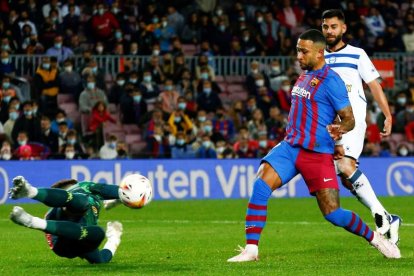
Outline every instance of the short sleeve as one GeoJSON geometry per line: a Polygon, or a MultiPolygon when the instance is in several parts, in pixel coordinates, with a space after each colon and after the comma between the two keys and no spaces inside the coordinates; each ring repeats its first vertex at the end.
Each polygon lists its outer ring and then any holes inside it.
{"type": "Polygon", "coordinates": [[[330,102],[336,111],[342,110],[344,108],[351,105],[349,99],[347,90],[345,84],[341,78],[335,73],[334,74],[329,80],[326,87],[327,91],[327,96],[330,102]]]}
{"type": "Polygon", "coordinates": [[[372,62],[364,50],[361,49],[361,52],[360,57],[358,63],[358,71],[361,77],[364,81],[366,83],[368,83],[380,77],[380,75],[376,69],[372,62]]]}

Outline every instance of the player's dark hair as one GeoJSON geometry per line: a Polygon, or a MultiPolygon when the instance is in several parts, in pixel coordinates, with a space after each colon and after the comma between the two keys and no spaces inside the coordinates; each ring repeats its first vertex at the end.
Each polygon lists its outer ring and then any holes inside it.
{"type": "Polygon", "coordinates": [[[62,188],[64,189],[69,187],[78,183],[78,181],[74,179],[64,179],[60,180],[51,185],[51,188],[62,188]]]}
{"type": "Polygon", "coordinates": [[[326,40],[322,32],[316,29],[309,29],[301,34],[299,37],[299,39],[304,40],[309,40],[315,43],[317,43],[326,44],[326,40]]]}
{"type": "Polygon", "coordinates": [[[322,14],[322,20],[324,19],[337,17],[340,20],[344,22],[345,22],[345,17],[343,11],[339,9],[328,9],[330,10],[325,10],[322,14]]]}

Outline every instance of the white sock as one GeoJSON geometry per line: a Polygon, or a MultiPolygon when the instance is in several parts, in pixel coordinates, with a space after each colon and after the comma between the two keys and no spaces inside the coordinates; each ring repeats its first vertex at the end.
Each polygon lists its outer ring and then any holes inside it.
{"type": "Polygon", "coordinates": [[[348,178],[352,184],[357,197],[364,205],[370,209],[372,213],[382,213],[387,211],[385,209],[379,201],[369,181],[365,175],[358,169],[348,178]]]}
{"type": "Polygon", "coordinates": [[[39,217],[34,217],[33,216],[31,224],[32,222],[31,228],[42,230],[45,230],[47,225],[47,221],[45,219],[37,218],[39,217]]]}
{"type": "Polygon", "coordinates": [[[110,238],[112,239],[108,239],[104,246],[104,249],[107,249],[111,251],[112,255],[114,255],[120,243],[120,239],[116,238],[110,238]]]}
{"type": "Polygon", "coordinates": [[[36,187],[30,186],[28,189],[28,198],[34,198],[38,193],[38,189],[36,187]]]}
{"type": "Polygon", "coordinates": [[[254,244],[247,244],[245,248],[247,252],[251,253],[252,254],[257,255],[258,253],[258,246],[254,244]]]}

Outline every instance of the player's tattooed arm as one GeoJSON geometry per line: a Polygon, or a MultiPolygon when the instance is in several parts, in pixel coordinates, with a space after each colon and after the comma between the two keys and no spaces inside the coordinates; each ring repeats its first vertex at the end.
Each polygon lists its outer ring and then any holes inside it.
{"type": "Polygon", "coordinates": [[[342,135],[343,134],[353,129],[355,125],[355,120],[351,106],[348,106],[338,111],[338,115],[340,120],[336,120],[333,124],[327,126],[327,129],[331,137],[335,140],[341,139],[342,135]]]}

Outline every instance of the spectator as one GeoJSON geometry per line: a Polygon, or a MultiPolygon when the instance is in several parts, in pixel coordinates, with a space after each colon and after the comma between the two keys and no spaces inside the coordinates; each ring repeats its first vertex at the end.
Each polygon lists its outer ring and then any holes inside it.
{"type": "Polygon", "coordinates": [[[170,148],[168,139],[164,134],[163,126],[161,125],[155,125],[154,127],[153,134],[149,136],[147,147],[148,147],[148,154],[150,158],[164,158],[169,156],[170,152],[170,148]]]}
{"type": "Polygon", "coordinates": [[[217,154],[214,148],[214,145],[210,139],[210,136],[206,134],[202,136],[202,143],[201,145],[196,152],[196,157],[199,158],[204,158],[215,159],[217,158],[217,154]]]}
{"type": "Polygon", "coordinates": [[[150,59],[149,63],[147,63],[144,69],[144,73],[145,71],[149,71],[152,77],[152,82],[153,80],[156,84],[160,84],[164,82],[165,78],[165,77],[162,71],[159,60],[159,56],[153,54],[150,58],[150,59]]]}
{"type": "Polygon", "coordinates": [[[117,74],[115,82],[112,86],[109,93],[108,98],[109,103],[112,103],[117,105],[120,104],[120,101],[123,96],[125,93],[125,87],[126,79],[124,73],[121,73],[121,72],[117,74]]]}
{"type": "MultiPolygon", "coordinates": [[[[173,82],[179,85],[181,81],[185,78],[187,81],[191,80],[191,74],[189,69],[185,63],[184,55],[183,54],[179,54],[174,57],[174,71],[172,75],[173,82]]],[[[181,85],[182,89],[179,91],[181,91],[180,95],[184,94],[183,91],[185,91],[191,87],[186,87],[183,85],[181,85]]]]}
{"type": "Polygon", "coordinates": [[[187,24],[185,24],[183,30],[181,34],[181,38],[183,42],[183,43],[190,44],[194,44],[196,45],[200,43],[201,36],[200,25],[199,16],[197,12],[192,12],[190,15],[188,21],[187,19],[187,24]]]}
{"type": "Polygon", "coordinates": [[[92,109],[98,101],[102,101],[106,104],[107,104],[107,100],[106,95],[104,91],[96,87],[96,84],[94,75],[89,75],[87,78],[87,84],[85,90],[82,91],[79,98],[79,106],[80,112],[85,113],[91,113],[92,109]]]}
{"type": "Polygon", "coordinates": [[[413,153],[412,152],[408,146],[406,145],[408,144],[401,144],[399,145],[398,146],[396,152],[398,157],[403,157],[412,156],[413,153]]]}
{"type": "Polygon", "coordinates": [[[391,147],[388,141],[382,141],[381,140],[380,145],[379,157],[391,157],[393,156],[391,152],[391,147]]]}
{"type": "MultiPolygon", "coordinates": [[[[0,54],[1,56],[0,72],[0,76],[1,78],[6,74],[10,76],[15,76],[16,74],[16,70],[14,65],[15,64],[11,62],[11,59],[7,50],[2,50],[0,54]]],[[[5,48],[4,46],[1,47],[5,48]]]]}
{"type": "Polygon", "coordinates": [[[405,104],[405,108],[399,111],[396,115],[396,125],[395,132],[400,133],[405,133],[405,129],[409,124],[414,122],[414,101],[410,100],[405,104]]]}
{"type": "Polygon", "coordinates": [[[235,152],[237,157],[240,158],[256,158],[258,154],[257,151],[258,153],[257,147],[255,147],[249,146],[249,141],[247,138],[243,137],[241,137],[236,148],[236,143],[235,146],[235,152]]]}
{"type": "Polygon", "coordinates": [[[179,97],[179,93],[176,90],[171,79],[167,79],[165,82],[164,87],[164,91],[160,93],[159,97],[162,104],[162,110],[166,113],[171,114],[177,107],[177,101],[179,97]]]}
{"type": "Polygon", "coordinates": [[[105,74],[102,69],[99,68],[98,65],[97,61],[94,59],[90,59],[86,66],[82,71],[81,76],[86,80],[89,75],[90,75],[94,76],[95,80],[95,86],[100,89],[104,91],[105,91],[106,87],[105,80],[105,74]]]}
{"type": "Polygon", "coordinates": [[[16,121],[13,128],[12,133],[12,139],[14,143],[17,143],[17,137],[19,132],[23,131],[27,133],[28,137],[31,141],[39,141],[41,136],[41,132],[40,121],[39,119],[33,116],[33,112],[32,110],[33,106],[31,101],[28,101],[23,104],[23,116],[19,117],[16,121]]]}
{"type": "MultiPolygon", "coordinates": [[[[194,118],[196,116],[198,108],[196,101],[194,98],[193,94],[195,94],[190,90],[188,90],[184,93],[184,97],[183,102],[184,100],[186,105],[185,112],[192,118],[194,118]]],[[[178,100],[178,106],[180,103],[180,97],[178,100]]]]}
{"type": "Polygon", "coordinates": [[[2,143],[2,145],[0,151],[0,159],[3,160],[10,160],[12,157],[12,151],[10,143],[8,140],[4,140],[2,143]]]}
{"type": "Polygon", "coordinates": [[[147,104],[143,98],[142,93],[139,89],[133,88],[135,89],[129,89],[121,98],[120,103],[120,107],[122,118],[122,124],[133,124],[142,125],[145,117],[144,116],[147,112],[148,109],[147,104]]]}
{"type": "Polygon", "coordinates": [[[49,115],[55,112],[57,108],[57,96],[59,92],[58,73],[58,69],[52,66],[51,59],[49,56],[43,56],[41,65],[37,69],[33,79],[36,97],[35,99],[40,98],[40,102],[41,112],[46,115],[49,115]]]}
{"type": "Polygon", "coordinates": [[[369,15],[364,18],[365,24],[367,28],[374,37],[378,37],[383,35],[385,30],[386,26],[385,22],[382,16],[379,12],[377,8],[375,6],[371,6],[369,9],[369,15]]]}
{"type": "MultiPolygon", "coordinates": [[[[30,100],[23,97],[23,96],[20,88],[12,83],[12,78],[8,75],[4,75],[2,79],[0,90],[0,98],[2,98],[4,103],[7,105],[13,97],[17,97],[20,101],[30,100]]],[[[3,108],[3,103],[2,106],[3,108]]]]}
{"type": "Polygon", "coordinates": [[[287,120],[287,118],[282,114],[280,110],[277,106],[274,106],[270,108],[269,113],[269,118],[266,119],[265,122],[269,139],[270,139],[276,143],[280,142],[284,137],[285,133],[285,128],[287,120]]]}
{"type": "Polygon", "coordinates": [[[159,87],[158,87],[157,83],[154,82],[150,70],[144,70],[143,75],[143,80],[138,88],[142,91],[143,97],[147,103],[154,103],[155,101],[158,97],[160,93],[159,87]]]}
{"type": "Polygon", "coordinates": [[[73,146],[76,156],[81,157],[85,156],[84,155],[84,151],[82,146],[79,140],[78,134],[76,130],[74,129],[69,129],[67,133],[66,140],[66,147],[69,146],[73,146]]]}
{"type": "Polygon", "coordinates": [[[65,121],[58,123],[58,127],[59,131],[58,134],[58,139],[59,153],[63,154],[64,153],[64,149],[67,143],[67,135],[69,131],[69,129],[67,124],[65,121]]]}
{"type": "Polygon", "coordinates": [[[258,139],[258,143],[257,156],[258,158],[262,158],[267,155],[270,150],[275,146],[275,143],[273,141],[269,140],[267,136],[267,132],[263,131],[259,133],[258,139]]]}
{"type": "Polygon", "coordinates": [[[230,30],[226,26],[224,21],[219,21],[217,27],[218,28],[214,31],[212,35],[213,39],[212,41],[213,47],[214,52],[219,54],[220,55],[225,56],[229,56],[230,54],[230,43],[232,39],[232,35],[230,30]]]}
{"type": "Polygon", "coordinates": [[[100,159],[108,160],[111,159],[116,159],[118,155],[117,148],[117,137],[114,135],[110,135],[103,146],[101,147],[99,151],[99,155],[100,159]]]}
{"type": "Polygon", "coordinates": [[[278,59],[273,59],[270,64],[269,73],[268,75],[269,79],[269,87],[274,91],[278,91],[280,88],[282,81],[287,80],[289,80],[288,77],[285,72],[282,71],[280,63],[278,59]]]}
{"type": "Polygon", "coordinates": [[[106,122],[116,123],[116,120],[112,117],[107,109],[106,103],[102,101],[97,101],[92,109],[91,113],[91,117],[89,125],[89,130],[92,132],[97,132],[97,129],[103,129],[104,126],[106,122]]]}
{"type": "Polygon", "coordinates": [[[192,130],[193,126],[193,124],[191,120],[188,116],[189,115],[185,114],[183,110],[179,109],[177,109],[169,116],[168,123],[172,135],[176,136],[177,132],[181,131],[186,135],[190,134],[192,130]]]}
{"type": "Polygon", "coordinates": [[[27,132],[23,131],[18,132],[17,141],[19,146],[16,149],[13,154],[17,159],[22,160],[27,160],[46,159],[50,153],[50,149],[42,144],[41,144],[37,142],[30,141],[29,137],[27,132]]]}
{"type": "Polygon", "coordinates": [[[195,158],[196,156],[194,149],[193,149],[191,144],[189,144],[185,134],[181,131],[180,131],[178,132],[177,132],[175,144],[171,147],[171,155],[172,159],[186,159],[195,158]]]}
{"type": "Polygon", "coordinates": [[[51,122],[49,117],[43,115],[41,118],[40,122],[41,130],[41,135],[39,141],[41,143],[48,147],[51,151],[53,155],[57,154],[59,149],[58,142],[58,135],[55,133],[51,131],[51,122]]]}
{"type": "Polygon", "coordinates": [[[288,80],[283,80],[281,84],[280,89],[275,92],[273,96],[275,101],[280,109],[284,114],[288,114],[290,110],[291,104],[291,88],[290,81],[288,80]]]}
{"type": "Polygon", "coordinates": [[[260,29],[261,35],[263,36],[266,53],[269,55],[278,55],[280,50],[281,43],[284,37],[284,33],[278,20],[274,19],[271,11],[267,11],[265,15],[265,20],[261,22],[260,29]]]}
{"type": "Polygon", "coordinates": [[[297,29],[302,26],[302,21],[304,17],[304,11],[297,5],[292,6],[290,0],[283,0],[282,3],[283,8],[278,11],[276,15],[277,19],[280,23],[280,24],[286,28],[291,31],[292,34],[296,34],[301,32],[297,29]]]}
{"type": "Polygon", "coordinates": [[[203,88],[202,93],[199,94],[197,98],[197,104],[199,108],[204,110],[208,113],[211,112],[215,112],[217,108],[222,107],[222,103],[221,100],[216,92],[212,91],[212,85],[210,81],[209,80],[205,80],[204,82],[203,80],[203,88]]]}
{"type": "Polygon", "coordinates": [[[257,56],[264,55],[264,52],[262,47],[258,40],[257,36],[252,35],[249,29],[245,29],[242,31],[242,35],[241,48],[242,50],[246,56],[257,56]]]}
{"type": "Polygon", "coordinates": [[[67,160],[74,160],[81,159],[81,157],[80,155],[76,153],[75,148],[73,145],[67,144],[66,145],[64,149],[64,159],[67,160]]]}
{"type": "Polygon", "coordinates": [[[107,41],[111,38],[113,34],[113,30],[117,29],[120,27],[119,23],[115,17],[112,13],[106,10],[105,4],[99,2],[98,7],[98,13],[92,16],[90,24],[91,24],[92,35],[96,41],[107,41]]]}
{"type": "Polygon", "coordinates": [[[254,95],[258,85],[256,83],[257,75],[260,74],[262,75],[263,82],[262,86],[270,87],[270,83],[267,74],[263,71],[259,69],[260,64],[258,61],[254,60],[250,63],[250,71],[248,75],[246,76],[245,83],[247,90],[251,95],[254,95]]]}
{"type": "Polygon", "coordinates": [[[215,75],[214,68],[209,64],[207,55],[201,54],[198,59],[198,64],[195,69],[195,76],[197,80],[210,80],[214,81],[215,79],[215,75]]]}
{"type": "Polygon", "coordinates": [[[234,139],[235,133],[234,125],[232,120],[228,117],[227,116],[226,111],[223,107],[219,107],[216,111],[216,120],[215,118],[212,122],[214,132],[219,132],[225,139],[225,141],[231,141],[234,139]]]}
{"type": "Polygon", "coordinates": [[[59,124],[63,122],[65,122],[68,127],[68,129],[73,129],[74,127],[73,121],[69,118],[67,116],[65,111],[61,109],[58,109],[55,114],[54,118],[55,118],[51,123],[51,131],[56,134],[60,133],[59,132],[59,124]]]}
{"type": "Polygon", "coordinates": [[[404,46],[407,52],[414,52],[414,23],[410,23],[407,27],[407,32],[402,35],[402,39],[404,43],[404,46]]]}
{"type": "Polygon", "coordinates": [[[243,103],[241,100],[238,100],[233,102],[231,108],[229,112],[229,118],[233,121],[234,125],[234,127],[236,130],[246,123],[245,110],[242,108],[244,108],[243,103]]]}
{"type": "Polygon", "coordinates": [[[59,73],[58,77],[59,89],[59,94],[73,95],[72,96],[73,100],[78,103],[79,96],[83,89],[81,76],[80,75],[73,67],[73,61],[70,59],[68,59],[64,61],[63,66],[63,71],[59,73]]]}
{"type": "Polygon", "coordinates": [[[63,38],[60,34],[54,38],[54,43],[53,47],[51,47],[46,51],[46,55],[50,56],[54,56],[57,57],[57,60],[59,64],[64,63],[62,62],[73,56],[73,52],[70,48],[63,45],[63,38]]]}
{"type": "Polygon", "coordinates": [[[154,28],[154,37],[159,40],[161,53],[164,53],[169,51],[170,50],[171,42],[173,37],[177,35],[173,27],[169,26],[167,17],[163,16],[161,19],[161,23],[158,28],[154,28]]]}
{"type": "Polygon", "coordinates": [[[250,134],[253,139],[257,140],[261,131],[266,131],[267,129],[265,122],[265,121],[262,110],[260,109],[255,109],[252,114],[252,119],[248,121],[247,126],[250,134]]]}
{"type": "Polygon", "coordinates": [[[4,129],[4,133],[6,136],[8,140],[12,141],[12,132],[14,125],[16,121],[20,115],[15,105],[9,105],[8,110],[8,117],[7,121],[5,121],[3,128],[4,129]]]}

